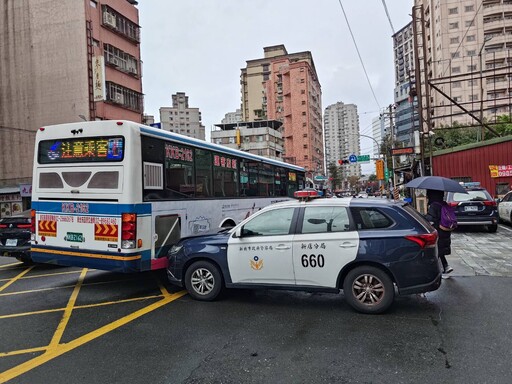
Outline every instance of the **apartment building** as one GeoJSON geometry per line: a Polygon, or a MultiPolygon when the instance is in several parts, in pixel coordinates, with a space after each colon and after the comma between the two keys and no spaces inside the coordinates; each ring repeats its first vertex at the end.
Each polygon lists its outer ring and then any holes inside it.
{"type": "MultiPolygon", "coordinates": [[[[427,71],[429,79],[454,101],[479,117],[483,117],[488,121],[494,121],[501,115],[511,115],[512,101],[512,88],[510,84],[512,77],[510,48],[512,44],[512,4],[510,0],[415,0],[415,7],[422,7],[424,23],[418,23],[419,27],[424,30],[426,41],[425,52],[427,60],[427,71]]],[[[431,90],[432,124],[434,128],[442,124],[451,125],[455,122],[471,125],[478,125],[477,121],[464,112],[439,92],[431,90]]]]}
{"type": "MultiPolygon", "coordinates": [[[[325,142],[326,162],[327,166],[333,163],[338,165],[338,160],[348,160],[350,155],[360,155],[360,146],[359,117],[357,111],[357,106],[354,104],[345,104],[342,102],[338,102],[327,107],[324,112],[324,126],[325,142]]],[[[343,179],[346,179],[351,176],[361,177],[361,166],[357,163],[343,164],[340,167],[343,179]]]]}
{"type": "Polygon", "coordinates": [[[160,118],[161,128],[168,131],[177,133],[196,138],[201,140],[205,140],[205,128],[202,122],[201,113],[198,108],[192,107],[189,106],[188,97],[184,92],[179,92],[172,95],[172,107],[162,107],[159,109],[160,113],[160,118]]]}
{"type": "Polygon", "coordinates": [[[224,118],[221,121],[222,124],[228,124],[240,122],[242,121],[242,113],[241,109],[236,109],[236,111],[234,112],[230,112],[226,113],[224,118]]]}
{"type": "Polygon", "coordinates": [[[418,129],[418,125],[419,117],[416,111],[417,101],[411,94],[411,86],[415,79],[415,62],[413,25],[411,21],[405,26],[393,35],[394,60],[395,64],[394,115],[394,132],[395,140],[400,143],[405,147],[414,145],[414,131],[418,129]]]}
{"type": "Polygon", "coordinates": [[[94,0],[70,1],[34,0],[27,1],[3,0],[0,4],[0,11],[3,21],[0,25],[0,186],[15,188],[24,183],[31,183],[35,132],[40,127],[45,125],[101,119],[123,119],[141,122],[143,109],[140,50],[140,29],[137,2],[133,0],[94,0]]]}
{"type": "Polygon", "coordinates": [[[321,89],[311,52],[288,53],[284,45],[277,45],[264,48],[264,58],[248,60],[246,68],[241,69],[242,118],[244,122],[274,120],[282,122],[281,129],[284,141],[284,150],[283,157],[284,161],[302,166],[312,175],[321,175],[325,174],[324,165],[324,149],[322,127],[321,104],[321,89]]]}
{"type": "Polygon", "coordinates": [[[283,161],[282,155],[284,140],[281,132],[282,122],[274,120],[260,120],[252,122],[236,122],[232,123],[216,124],[219,129],[211,132],[211,141],[216,144],[222,145],[269,158],[283,161]]]}

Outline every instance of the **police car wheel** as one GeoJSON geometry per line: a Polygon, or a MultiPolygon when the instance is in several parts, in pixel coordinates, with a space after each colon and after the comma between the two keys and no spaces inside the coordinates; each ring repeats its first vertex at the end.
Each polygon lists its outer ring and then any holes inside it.
{"type": "Polygon", "coordinates": [[[363,266],[355,268],[348,273],[344,281],[343,288],[345,297],[349,305],[359,312],[372,314],[384,312],[390,307],[394,299],[394,286],[390,277],[383,271],[375,267],[369,266],[363,266]]]}
{"type": "Polygon", "coordinates": [[[498,226],[499,225],[495,224],[493,225],[489,225],[487,226],[487,230],[489,233],[493,233],[497,232],[498,226]]]}
{"type": "Polygon", "coordinates": [[[188,292],[194,299],[204,301],[212,301],[218,296],[221,291],[222,285],[222,279],[220,271],[213,263],[206,261],[199,261],[192,264],[187,270],[185,276],[185,285],[188,292]]]}

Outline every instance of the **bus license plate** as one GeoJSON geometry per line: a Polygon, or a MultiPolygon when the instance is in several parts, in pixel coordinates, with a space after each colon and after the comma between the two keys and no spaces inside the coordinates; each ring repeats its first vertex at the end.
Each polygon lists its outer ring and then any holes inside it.
{"type": "Polygon", "coordinates": [[[83,242],[83,234],[81,233],[67,232],[66,239],[67,241],[74,242],[83,242]]]}
{"type": "Polygon", "coordinates": [[[17,246],[17,239],[7,239],[5,245],[9,247],[13,247],[17,246]]]}

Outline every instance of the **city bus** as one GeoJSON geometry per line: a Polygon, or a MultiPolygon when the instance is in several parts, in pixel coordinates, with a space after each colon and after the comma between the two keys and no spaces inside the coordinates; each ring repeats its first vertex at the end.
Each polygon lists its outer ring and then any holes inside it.
{"type": "Polygon", "coordinates": [[[167,267],[167,251],[182,237],[235,225],[253,213],[270,204],[292,198],[294,191],[304,188],[305,170],[298,166],[136,123],[127,121],[94,121],[40,127],[36,135],[33,175],[31,259],[37,262],[124,272],[148,271],[167,267]]]}

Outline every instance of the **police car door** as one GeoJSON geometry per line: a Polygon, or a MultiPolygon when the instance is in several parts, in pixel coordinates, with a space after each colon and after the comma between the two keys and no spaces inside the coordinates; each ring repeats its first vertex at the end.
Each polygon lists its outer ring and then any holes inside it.
{"type": "Polygon", "coordinates": [[[337,277],[344,266],[356,258],[359,244],[359,239],[357,231],[351,229],[348,211],[348,207],[332,205],[328,206],[306,206],[299,218],[299,223],[294,240],[294,266],[297,285],[308,286],[336,287],[337,277]]]}
{"type": "Polygon", "coordinates": [[[292,235],[290,231],[294,215],[294,208],[289,207],[263,211],[255,215],[243,226],[240,238],[233,234],[228,242],[228,266],[231,277],[233,283],[294,285],[295,280],[292,255],[292,235]]]}

